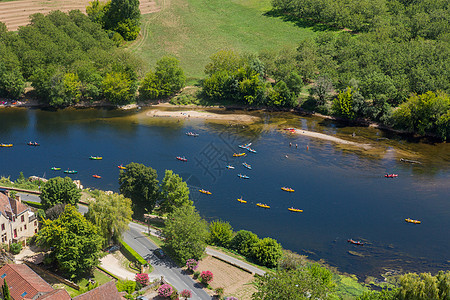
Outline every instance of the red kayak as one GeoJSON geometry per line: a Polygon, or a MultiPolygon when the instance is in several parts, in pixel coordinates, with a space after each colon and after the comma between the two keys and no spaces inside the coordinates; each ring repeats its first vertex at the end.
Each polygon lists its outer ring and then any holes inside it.
{"type": "Polygon", "coordinates": [[[361,246],[365,244],[360,241],[356,241],[352,239],[348,239],[348,242],[356,245],[361,245],[361,246]]]}
{"type": "Polygon", "coordinates": [[[398,174],[386,174],[385,177],[387,178],[391,178],[398,177],[398,174]]]}
{"type": "Polygon", "coordinates": [[[187,162],[187,159],[184,157],[178,157],[180,156],[176,157],[178,160],[185,162],[187,162]]]}

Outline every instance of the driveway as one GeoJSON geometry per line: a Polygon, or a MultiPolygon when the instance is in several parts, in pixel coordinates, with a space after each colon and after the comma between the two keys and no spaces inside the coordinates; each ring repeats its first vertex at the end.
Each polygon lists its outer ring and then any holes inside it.
{"type": "Polygon", "coordinates": [[[115,257],[111,254],[108,254],[108,255],[104,257],[100,260],[102,268],[115,275],[122,279],[133,280],[135,279],[135,273],[129,271],[121,266],[121,262],[115,257]]]}

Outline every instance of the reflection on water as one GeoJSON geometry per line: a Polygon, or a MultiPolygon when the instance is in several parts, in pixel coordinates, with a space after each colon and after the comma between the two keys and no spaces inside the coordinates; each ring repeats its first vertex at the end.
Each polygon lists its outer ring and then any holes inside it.
{"type": "Polygon", "coordinates": [[[288,113],[250,112],[261,120],[253,124],[240,124],[233,122],[207,122],[199,120],[147,117],[145,108],[139,111],[126,111],[99,109],[67,110],[55,112],[19,109],[0,109],[0,142],[15,144],[11,149],[0,149],[0,175],[16,177],[21,170],[26,176],[35,175],[49,178],[64,174],[50,171],[51,165],[80,171],[72,178],[81,180],[86,187],[118,191],[118,165],[133,162],[143,163],[156,169],[161,180],[166,168],[180,174],[188,183],[194,203],[207,220],[220,219],[230,221],[235,230],[245,229],[253,231],[261,237],[271,236],[280,241],[284,247],[308,255],[314,259],[323,259],[340,270],[361,275],[377,275],[385,269],[420,271],[434,271],[448,267],[450,240],[446,235],[450,228],[450,204],[448,200],[450,172],[450,151],[448,144],[425,143],[415,140],[411,142],[390,133],[367,127],[348,126],[314,117],[302,117],[288,113]],[[287,133],[284,127],[294,127],[330,134],[359,143],[374,145],[370,150],[287,133]],[[244,151],[236,145],[252,142],[257,154],[248,153],[245,158],[233,158],[232,153],[244,151]],[[361,239],[366,243],[362,248],[346,242],[348,238],[361,239]],[[403,220],[408,217],[423,220],[421,225],[408,224],[403,220]],[[401,157],[420,161],[422,164],[411,164],[398,161],[401,157]],[[255,206],[259,201],[269,204],[272,209],[264,210],[255,206]],[[287,208],[292,206],[305,210],[300,214],[290,213],[287,208]],[[295,193],[287,193],[280,190],[281,185],[295,188],[295,193]],[[40,141],[41,147],[30,147],[25,144],[30,140],[40,141]],[[198,188],[209,189],[213,193],[210,197],[199,193],[198,188]],[[186,131],[196,131],[201,135],[196,138],[185,136],[186,131]],[[384,173],[397,173],[400,177],[391,179],[384,178],[384,173]],[[102,161],[92,161],[87,158],[91,155],[104,156],[102,161]],[[177,162],[175,156],[186,156],[188,163],[177,162]],[[237,177],[238,172],[246,174],[251,178],[245,181],[237,177]],[[251,163],[253,170],[243,169],[242,162],[251,163]],[[248,203],[246,205],[235,200],[242,196],[248,203]],[[234,164],[235,170],[225,169],[226,164],[234,164]],[[102,180],[92,178],[92,174],[101,174],[102,180]]]}

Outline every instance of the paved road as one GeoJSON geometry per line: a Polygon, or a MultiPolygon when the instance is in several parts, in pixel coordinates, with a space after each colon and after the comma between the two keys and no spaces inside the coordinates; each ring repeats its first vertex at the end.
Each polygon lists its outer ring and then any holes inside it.
{"type": "MultiPolygon", "coordinates": [[[[20,195],[21,199],[21,200],[25,201],[36,202],[40,203],[41,201],[39,196],[37,195],[22,193],[19,192],[18,195],[20,195]]],[[[85,205],[78,204],[78,211],[82,214],[84,215],[88,211],[88,207],[85,205]]]]}
{"type": "Polygon", "coordinates": [[[192,299],[202,299],[209,300],[213,298],[204,291],[199,283],[196,283],[192,278],[185,274],[183,270],[175,265],[169,258],[160,259],[153,254],[153,251],[159,247],[141,233],[144,229],[146,231],[147,227],[134,223],[130,223],[130,229],[123,234],[123,239],[127,244],[148,261],[154,267],[154,271],[149,275],[152,277],[158,277],[162,276],[179,291],[186,289],[191,290],[193,295],[192,299]]]}

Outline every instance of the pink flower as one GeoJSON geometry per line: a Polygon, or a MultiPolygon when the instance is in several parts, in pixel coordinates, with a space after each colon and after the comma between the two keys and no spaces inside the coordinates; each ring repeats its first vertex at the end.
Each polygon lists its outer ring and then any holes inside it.
{"type": "Polygon", "coordinates": [[[173,289],[171,285],[167,284],[163,284],[158,288],[158,292],[159,296],[164,297],[170,297],[172,295],[173,291],[173,289]]]}

